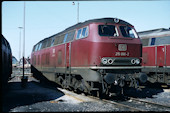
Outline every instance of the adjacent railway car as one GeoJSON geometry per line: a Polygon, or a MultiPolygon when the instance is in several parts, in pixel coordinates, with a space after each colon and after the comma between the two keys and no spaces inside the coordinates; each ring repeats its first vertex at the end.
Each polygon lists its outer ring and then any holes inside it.
{"type": "Polygon", "coordinates": [[[61,85],[64,88],[68,88],[77,91],[81,91],[90,94],[94,94],[97,96],[118,94],[118,93],[122,92],[124,87],[137,87],[138,83],[143,83],[147,81],[147,76],[143,73],[141,73],[141,68],[142,46],[141,42],[136,32],[134,26],[125,21],[115,18],[102,18],[100,19],[95,19],[86,21],[82,23],[79,23],[68,28],[61,32],[49,37],[42,40],[35,45],[34,45],[31,56],[31,65],[35,68],[31,73],[35,73],[35,69],[40,72],[47,78],[52,81],[54,81],[61,85]]]}
{"type": "Polygon", "coordinates": [[[1,40],[2,46],[1,44],[2,51],[1,55],[2,65],[1,63],[2,68],[0,69],[2,69],[1,74],[1,82],[2,88],[1,88],[3,91],[4,93],[4,89],[5,91],[8,87],[7,88],[8,84],[8,81],[11,76],[12,72],[12,53],[11,48],[9,43],[1,33],[1,40]]]}
{"type": "Polygon", "coordinates": [[[161,29],[157,29],[146,31],[140,32],[138,33],[142,41],[143,45],[143,64],[142,62],[143,67],[142,71],[148,74],[148,80],[152,83],[158,82],[159,83],[164,83],[168,85],[170,85],[170,29],[166,29],[162,28],[161,29]]]}

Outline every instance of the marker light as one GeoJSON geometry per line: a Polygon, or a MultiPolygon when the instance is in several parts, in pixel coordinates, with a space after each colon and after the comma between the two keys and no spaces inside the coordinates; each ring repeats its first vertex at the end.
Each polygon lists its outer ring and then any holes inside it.
{"type": "Polygon", "coordinates": [[[102,58],[101,62],[104,64],[107,64],[107,59],[106,58],[102,58]]]}
{"type": "Polygon", "coordinates": [[[118,18],[114,18],[114,22],[117,23],[119,22],[119,19],[118,18]]]}
{"type": "Polygon", "coordinates": [[[136,60],[134,59],[132,59],[131,62],[133,64],[135,64],[136,60]]]}
{"type": "Polygon", "coordinates": [[[113,60],[112,59],[108,59],[108,63],[111,64],[113,63],[113,60]]]}
{"type": "Polygon", "coordinates": [[[139,64],[140,62],[139,58],[138,60],[137,58],[135,61],[136,64],[139,64]]]}

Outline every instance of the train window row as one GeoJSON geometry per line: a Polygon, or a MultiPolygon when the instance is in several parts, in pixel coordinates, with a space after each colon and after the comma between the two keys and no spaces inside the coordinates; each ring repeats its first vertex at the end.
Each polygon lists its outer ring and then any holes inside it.
{"type": "Polygon", "coordinates": [[[74,39],[75,31],[76,30],[72,31],[66,34],[65,35],[63,43],[69,42],[73,40],[74,39]]]}
{"type": "Polygon", "coordinates": [[[61,35],[59,36],[55,36],[54,46],[55,45],[57,45],[63,43],[63,42],[65,35],[61,35]]]}
{"type": "MultiPolygon", "coordinates": [[[[33,51],[38,51],[45,48],[55,46],[53,45],[57,45],[69,42],[73,40],[75,35],[76,30],[72,30],[72,31],[67,32],[69,33],[62,34],[58,36],[54,36],[44,40],[34,46],[33,51]]],[[[84,38],[88,36],[88,27],[85,27],[80,29],[79,28],[76,39],[79,39],[84,38]]]]}
{"type": "Polygon", "coordinates": [[[152,46],[157,45],[170,44],[170,36],[165,36],[167,37],[163,37],[151,38],[143,39],[141,40],[144,47],[145,46],[152,46]]]}

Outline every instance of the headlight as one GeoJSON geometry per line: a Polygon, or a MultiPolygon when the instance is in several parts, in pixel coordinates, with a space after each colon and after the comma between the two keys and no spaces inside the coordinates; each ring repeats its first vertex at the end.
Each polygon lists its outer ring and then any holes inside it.
{"type": "Polygon", "coordinates": [[[133,64],[138,64],[136,65],[140,64],[140,60],[138,59],[132,59],[131,62],[133,64]]]}
{"type": "Polygon", "coordinates": [[[140,64],[140,60],[138,59],[136,59],[135,62],[136,64],[140,64]]]}
{"type": "Polygon", "coordinates": [[[102,58],[101,62],[104,64],[107,64],[107,59],[106,58],[102,58]]]}
{"type": "Polygon", "coordinates": [[[108,63],[111,64],[113,63],[113,60],[112,59],[108,59],[108,63]]]}
{"type": "Polygon", "coordinates": [[[133,59],[131,61],[132,64],[135,64],[135,61],[137,60],[133,59]]]}

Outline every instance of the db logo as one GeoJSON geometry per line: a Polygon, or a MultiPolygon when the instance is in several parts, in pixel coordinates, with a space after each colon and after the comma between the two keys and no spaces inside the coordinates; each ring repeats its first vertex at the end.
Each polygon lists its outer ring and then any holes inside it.
{"type": "Polygon", "coordinates": [[[127,49],[127,45],[125,44],[119,44],[118,46],[118,50],[121,51],[126,51],[127,49]]]}

